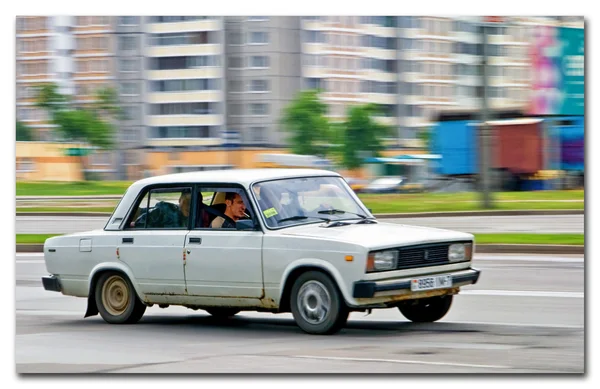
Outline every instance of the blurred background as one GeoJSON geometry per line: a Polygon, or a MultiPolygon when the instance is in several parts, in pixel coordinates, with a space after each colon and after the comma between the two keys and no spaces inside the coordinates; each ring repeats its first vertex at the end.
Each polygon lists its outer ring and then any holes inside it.
{"type": "Polygon", "coordinates": [[[130,181],[161,174],[205,170],[263,167],[315,167],[339,171],[358,192],[392,192],[571,189],[584,186],[584,17],[296,16],[29,16],[16,18],[16,183],[32,181],[130,181]]]}

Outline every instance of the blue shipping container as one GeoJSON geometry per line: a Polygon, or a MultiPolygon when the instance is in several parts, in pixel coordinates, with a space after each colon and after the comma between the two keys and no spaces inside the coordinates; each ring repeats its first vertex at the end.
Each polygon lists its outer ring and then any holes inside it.
{"type": "Polygon", "coordinates": [[[433,127],[432,136],[432,153],[442,155],[435,173],[446,175],[476,174],[478,170],[478,165],[477,142],[475,121],[450,121],[446,122],[439,122],[433,127]]]}

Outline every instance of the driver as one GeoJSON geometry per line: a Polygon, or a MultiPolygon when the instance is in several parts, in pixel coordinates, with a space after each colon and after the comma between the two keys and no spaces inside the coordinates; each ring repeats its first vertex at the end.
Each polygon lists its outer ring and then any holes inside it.
{"type": "Polygon", "coordinates": [[[225,205],[226,203],[225,215],[228,219],[218,216],[213,220],[211,224],[211,228],[236,228],[235,222],[245,217],[246,215],[245,211],[246,209],[244,202],[242,198],[239,193],[233,192],[227,192],[225,196],[225,205]]]}

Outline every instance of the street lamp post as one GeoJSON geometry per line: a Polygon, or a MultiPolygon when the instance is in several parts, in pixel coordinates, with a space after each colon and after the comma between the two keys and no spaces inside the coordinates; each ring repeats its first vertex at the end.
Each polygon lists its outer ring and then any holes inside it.
{"type": "Polygon", "coordinates": [[[486,17],[480,27],[482,40],[482,62],[481,67],[482,85],[481,102],[482,100],[481,123],[479,134],[480,138],[480,146],[481,155],[480,159],[481,203],[483,208],[488,209],[493,208],[490,171],[491,163],[491,129],[488,123],[489,117],[488,96],[488,37],[487,26],[497,22],[497,20],[486,17]]]}

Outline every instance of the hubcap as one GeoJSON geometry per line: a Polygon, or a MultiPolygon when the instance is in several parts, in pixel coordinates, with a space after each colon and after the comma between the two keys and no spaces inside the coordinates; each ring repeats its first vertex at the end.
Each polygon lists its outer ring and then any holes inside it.
{"type": "Polygon", "coordinates": [[[311,280],[303,284],[298,294],[297,301],[298,308],[301,315],[304,320],[312,324],[318,325],[324,322],[330,310],[331,304],[331,298],[325,286],[318,281],[311,280]]]}
{"type": "Polygon", "coordinates": [[[107,312],[114,316],[118,316],[125,312],[129,304],[129,291],[125,281],[122,277],[114,275],[108,278],[104,284],[102,290],[102,302],[107,312]]]}

